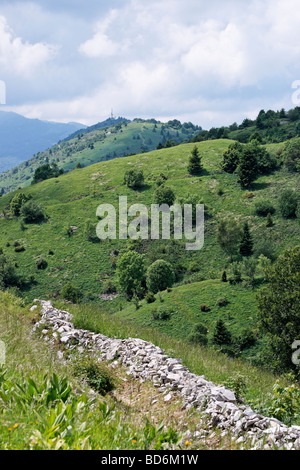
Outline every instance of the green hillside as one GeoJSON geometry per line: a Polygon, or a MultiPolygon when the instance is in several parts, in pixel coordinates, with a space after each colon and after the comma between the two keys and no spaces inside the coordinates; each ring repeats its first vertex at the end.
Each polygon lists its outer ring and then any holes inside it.
{"type": "Polygon", "coordinates": [[[4,173],[0,174],[0,186],[6,193],[21,187],[30,185],[35,169],[45,163],[55,163],[66,172],[74,169],[79,162],[83,168],[101,161],[109,160],[156,149],[158,145],[172,145],[188,141],[196,135],[201,128],[190,123],[182,124],[176,120],[163,123],[151,119],[147,120],[136,119],[132,121],[116,119],[117,120],[107,120],[107,126],[95,125],[77,133],[45,151],[39,152],[31,159],[4,173]]]}
{"type": "MultiPolygon", "coordinates": [[[[179,339],[186,340],[197,323],[203,323],[211,333],[218,318],[224,318],[233,336],[240,336],[247,327],[257,337],[253,344],[244,350],[238,350],[238,355],[250,357],[263,347],[263,339],[257,333],[257,309],[256,292],[263,280],[263,271],[256,270],[256,284],[252,285],[240,257],[235,255],[233,264],[217,242],[216,233],[219,221],[224,218],[237,221],[242,225],[247,220],[254,242],[254,256],[264,255],[273,260],[287,248],[292,248],[299,243],[299,219],[283,219],[279,213],[278,202],[281,193],[288,188],[297,191],[299,187],[298,173],[289,173],[282,168],[256,179],[249,191],[242,190],[237,181],[237,175],[223,172],[220,167],[223,153],[230,143],[227,139],[198,143],[204,169],[200,176],[190,176],[187,171],[188,159],[195,144],[185,144],[138,155],[97,163],[3,196],[0,200],[0,244],[4,255],[15,268],[15,273],[25,281],[20,285],[21,293],[30,301],[35,298],[58,297],[63,286],[69,281],[79,290],[83,302],[91,302],[101,310],[112,313],[143,325],[154,327],[179,339]],[[109,203],[118,206],[120,196],[127,196],[128,204],[141,203],[150,208],[156,186],[156,179],[162,172],[167,179],[165,185],[174,191],[177,201],[188,202],[191,194],[197,197],[197,202],[204,202],[206,207],[205,240],[203,250],[186,252],[184,240],[133,241],[129,240],[87,240],[86,226],[88,221],[95,227],[97,223],[96,210],[100,204],[109,203]],[[99,296],[119,290],[116,275],[116,264],[120,250],[129,246],[145,256],[146,267],[158,259],[163,259],[171,263],[175,272],[175,284],[171,293],[162,294],[165,300],[161,305],[173,308],[170,321],[158,321],[153,314],[157,309],[161,299],[148,305],[144,299],[139,310],[120,293],[108,301],[99,296]],[[9,203],[15,195],[21,193],[32,196],[35,202],[41,205],[48,218],[43,222],[30,224],[21,222],[20,217],[11,216],[9,203]],[[132,168],[144,170],[145,185],[137,191],[124,186],[124,173],[132,168]],[[255,204],[262,200],[267,200],[274,206],[273,227],[267,227],[265,217],[255,215],[255,204]],[[232,284],[220,282],[224,268],[228,277],[233,276],[236,263],[242,275],[243,282],[232,284]],[[227,306],[217,306],[218,299],[225,299],[227,306]],[[210,310],[203,313],[199,307],[205,303],[210,310]]],[[[277,147],[273,144],[269,149],[274,153],[277,147]]]]}

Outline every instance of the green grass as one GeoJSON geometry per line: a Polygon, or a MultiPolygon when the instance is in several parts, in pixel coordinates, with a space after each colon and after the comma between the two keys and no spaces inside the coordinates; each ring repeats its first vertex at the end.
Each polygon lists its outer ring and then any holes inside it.
{"type": "MultiPolygon", "coordinates": [[[[5,255],[17,266],[16,271],[27,278],[32,274],[36,281],[21,293],[29,302],[36,298],[52,298],[68,280],[83,293],[83,301],[93,298],[93,308],[115,315],[114,321],[120,321],[130,329],[137,327],[155,329],[158,335],[167,335],[177,341],[183,341],[187,350],[193,348],[185,342],[195,323],[204,323],[210,331],[210,338],[217,319],[223,318],[233,335],[237,336],[246,326],[257,332],[257,313],[256,290],[240,285],[231,286],[220,282],[222,271],[230,272],[230,260],[217,243],[216,232],[218,221],[224,217],[238,219],[242,225],[247,219],[253,237],[256,255],[266,251],[276,257],[285,249],[295,246],[299,241],[299,221],[295,219],[282,219],[278,212],[278,197],[285,188],[299,190],[298,176],[281,170],[258,178],[251,187],[252,198],[244,197],[247,192],[242,190],[237,182],[237,176],[224,173],[220,168],[223,152],[231,141],[223,139],[198,143],[204,169],[201,177],[191,177],[187,172],[187,164],[194,144],[187,144],[133,156],[98,163],[17,191],[0,198],[0,245],[5,255]],[[99,204],[110,203],[117,206],[119,196],[128,196],[128,204],[141,203],[150,208],[156,186],[155,179],[161,172],[167,176],[166,185],[174,189],[177,199],[186,198],[190,194],[196,195],[206,205],[209,216],[205,224],[205,240],[203,250],[186,252],[183,241],[143,241],[135,245],[136,250],[145,254],[146,267],[157,259],[165,259],[173,264],[176,274],[176,282],[171,293],[163,293],[163,305],[173,307],[174,313],[168,321],[154,320],[152,313],[159,301],[148,305],[143,301],[138,311],[121,296],[112,301],[101,300],[99,296],[103,291],[104,280],[111,279],[117,281],[112,256],[112,251],[125,248],[128,244],[126,240],[100,241],[96,243],[88,242],[84,234],[86,221],[90,219],[97,224],[96,211],[99,204]],[[9,203],[14,194],[21,191],[31,195],[36,202],[42,205],[49,219],[41,224],[26,224],[25,231],[21,230],[20,219],[9,216],[9,203]],[[145,186],[136,192],[123,184],[124,173],[131,168],[141,168],[145,175],[145,186]],[[262,199],[269,199],[276,209],[273,219],[274,227],[266,228],[266,218],[255,216],[255,202],[262,199]],[[41,255],[48,263],[46,270],[37,270],[36,261],[41,255]],[[219,297],[227,297],[229,304],[221,308],[215,305],[219,297]],[[77,226],[76,232],[69,238],[66,232],[66,226],[77,226]],[[13,244],[16,240],[26,249],[16,254],[13,244]],[[207,303],[211,309],[208,313],[200,312],[201,303],[207,303]]],[[[263,348],[263,339],[258,334],[258,341],[254,348],[242,352],[241,357],[252,358],[263,348]]],[[[273,144],[272,151],[278,148],[273,144]]]]}
{"type": "Polygon", "coordinates": [[[0,186],[4,188],[6,192],[15,190],[19,187],[29,186],[36,168],[47,161],[56,163],[67,172],[75,169],[79,161],[82,167],[86,167],[95,163],[122,157],[128,155],[151,151],[157,148],[158,144],[170,139],[177,143],[188,141],[198,132],[190,128],[187,129],[183,127],[176,129],[167,124],[157,122],[157,124],[150,122],[139,120],[135,120],[126,124],[122,124],[112,125],[106,128],[96,129],[81,135],[77,135],[70,140],[61,142],[46,151],[40,152],[31,159],[0,175],[0,186]]]}

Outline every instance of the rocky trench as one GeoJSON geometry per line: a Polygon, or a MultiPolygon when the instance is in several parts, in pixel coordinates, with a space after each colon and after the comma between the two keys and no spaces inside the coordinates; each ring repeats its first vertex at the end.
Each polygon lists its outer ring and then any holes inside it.
{"type": "MultiPolygon", "coordinates": [[[[270,450],[275,449],[300,450],[300,426],[288,426],[274,418],[265,417],[255,412],[248,406],[238,403],[234,392],[223,386],[215,384],[198,375],[193,374],[182,364],[182,360],[170,357],[165,354],[164,350],[149,342],[136,338],[120,339],[110,338],[102,334],[97,334],[87,330],[75,329],[72,319],[72,315],[68,312],[54,308],[51,301],[36,300],[35,303],[41,303],[41,319],[33,326],[33,331],[41,331],[45,341],[59,341],[69,352],[75,349],[80,353],[91,351],[100,354],[101,361],[110,362],[113,366],[122,365],[127,369],[127,375],[141,381],[151,381],[154,387],[164,394],[164,401],[169,402],[175,396],[181,398],[183,409],[199,409],[211,429],[218,427],[223,437],[229,433],[239,445],[255,450],[260,449],[270,450]]],[[[62,351],[57,352],[63,358],[62,351]]],[[[34,305],[31,310],[35,309],[38,305],[34,305]]]]}

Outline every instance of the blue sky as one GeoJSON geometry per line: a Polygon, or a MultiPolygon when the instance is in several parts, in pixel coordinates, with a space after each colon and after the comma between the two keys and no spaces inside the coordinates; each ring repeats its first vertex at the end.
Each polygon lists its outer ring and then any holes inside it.
{"type": "Polygon", "coordinates": [[[240,122],[246,117],[255,117],[261,109],[289,109],[294,108],[292,83],[300,79],[300,15],[299,0],[184,0],[109,0],[74,0],[6,1],[0,0],[0,80],[5,81],[7,89],[6,105],[0,108],[18,112],[28,117],[67,122],[75,121],[90,125],[109,117],[112,107],[116,116],[154,118],[164,121],[175,118],[184,121],[191,121],[206,128],[240,122]]]}

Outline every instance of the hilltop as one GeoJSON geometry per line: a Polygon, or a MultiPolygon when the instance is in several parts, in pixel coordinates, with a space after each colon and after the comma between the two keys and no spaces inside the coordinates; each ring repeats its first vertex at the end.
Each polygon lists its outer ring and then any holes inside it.
{"type": "Polygon", "coordinates": [[[110,119],[78,131],[44,151],[38,151],[31,159],[0,175],[0,186],[4,192],[10,192],[18,188],[30,185],[35,169],[45,163],[56,163],[65,173],[75,169],[78,164],[85,167],[101,161],[105,161],[134,154],[144,153],[155,149],[159,146],[171,146],[190,140],[202,129],[198,126],[194,126],[191,122],[182,124],[176,120],[165,123],[159,122],[153,119],[146,120],[136,119],[132,121],[120,117],[116,119],[110,119]]]}

